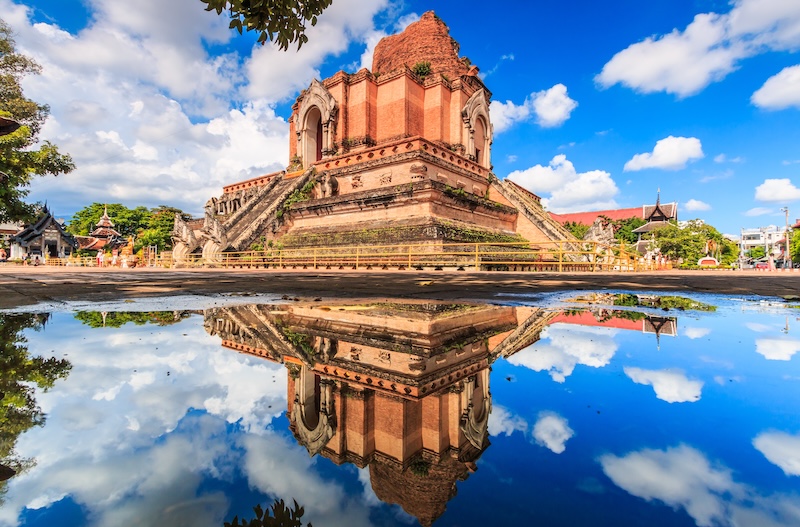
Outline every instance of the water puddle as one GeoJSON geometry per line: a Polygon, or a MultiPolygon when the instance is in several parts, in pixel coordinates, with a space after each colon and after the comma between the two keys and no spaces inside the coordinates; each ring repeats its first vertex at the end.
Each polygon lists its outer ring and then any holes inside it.
{"type": "Polygon", "coordinates": [[[0,313],[3,367],[0,382],[0,477],[0,525],[183,525],[220,527],[235,516],[253,518],[252,506],[296,499],[313,525],[409,525],[800,525],[800,365],[800,313],[787,302],[759,302],[715,296],[668,296],[581,292],[533,300],[501,297],[493,304],[394,301],[362,304],[316,299],[222,304],[160,301],[108,310],[0,313]]]}

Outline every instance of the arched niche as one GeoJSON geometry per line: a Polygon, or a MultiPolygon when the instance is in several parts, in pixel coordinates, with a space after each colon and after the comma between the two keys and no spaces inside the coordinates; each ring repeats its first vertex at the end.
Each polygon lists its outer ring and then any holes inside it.
{"type": "Polygon", "coordinates": [[[326,156],[331,155],[335,152],[335,123],[338,111],[338,104],[333,96],[320,82],[315,79],[307,90],[303,93],[302,100],[298,109],[296,122],[297,126],[296,131],[298,144],[297,151],[302,158],[304,169],[309,167],[326,156]]]}
{"type": "Polygon", "coordinates": [[[464,384],[464,389],[461,393],[463,411],[460,421],[460,428],[466,440],[477,449],[482,449],[488,433],[488,422],[492,406],[489,388],[489,372],[487,368],[468,378],[464,384]]]}
{"type": "Polygon", "coordinates": [[[464,126],[463,133],[465,138],[466,152],[468,157],[483,167],[491,170],[491,148],[493,132],[489,115],[489,104],[485,90],[481,89],[474,93],[468,100],[461,113],[464,126]]]}
{"type": "Polygon", "coordinates": [[[295,394],[291,418],[298,441],[305,446],[312,457],[321,451],[334,435],[335,431],[335,422],[332,381],[323,379],[303,365],[295,385],[295,394]]]}

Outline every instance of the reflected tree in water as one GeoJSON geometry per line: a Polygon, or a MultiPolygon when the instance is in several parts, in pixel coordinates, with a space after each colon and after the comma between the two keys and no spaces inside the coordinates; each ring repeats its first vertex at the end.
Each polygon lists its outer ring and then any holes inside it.
{"type": "Polygon", "coordinates": [[[141,325],[152,324],[160,326],[165,326],[174,324],[188,317],[191,313],[180,311],[125,312],[112,312],[80,311],[75,314],[75,318],[81,322],[93,328],[107,327],[118,328],[128,323],[132,323],[136,325],[141,325]]]}
{"type": "MultiPolygon", "coordinates": [[[[238,516],[234,517],[233,521],[224,523],[224,527],[303,527],[304,525],[301,519],[304,514],[304,509],[294,500],[294,507],[290,509],[282,499],[276,499],[270,508],[264,509],[258,504],[254,509],[255,517],[251,520],[239,520],[238,516]]],[[[308,523],[306,527],[312,527],[312,523],[308,523]]]]}
{"type": "MultiPolygon", "coordinates": [[[[18,437],[30,428],[43,425],[45,421],[45,416],[35,399],[35,386],[44,391],[53,387],[55,381],[68,375],[72,364],[65,359],[47,358],[39,356],[31,356],[26,345],[28,341],[22,332],[27,329],[41,330],[50,316],[45,314],[0,314],[0,467],[2,471],[3,480],[33,465],[33,460],[23,459],[16,453],[15,448],[18,437]]],[[[0,498],[5,492],[5,483],[0,483],[0,498]]]]}

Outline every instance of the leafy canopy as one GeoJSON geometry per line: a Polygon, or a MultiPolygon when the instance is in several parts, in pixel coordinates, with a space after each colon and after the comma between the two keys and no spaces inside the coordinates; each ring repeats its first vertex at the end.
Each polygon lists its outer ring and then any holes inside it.
{"type": "Polygon", "coordinates": [[[236,28],[241,35],[243,30],[259,32],[258,41],[263,45],[268,40],[276,42],[280,50],[288,50],[289,44],[297,42],[298,49],[309,40],[305,33],[306,24],[310,22],[311,26],[316,25],[319,15],[332,4],[332,0],[200,0],[207,5],[205,11],[215,11],[219,16],[224,11],[228,11],[231,20],[229,25],[231,29],[236,28]]]}
{"type": "Polygon", "coordinates": [[[698,260],[707,255],[707,249],[712,248],[710,256],[716,257],[721,265],[729,265],[737,261],[739,250],[737,244],[723,237],[717,229],[699,220],[693,220],[688,222],[684,228],[679,227],[676,222],[671,222],[667,225],[654,230],[652,234],[654,243],[660,250],[663,255],[673,260],[682,260],[685,267],[695,267],[698,260]],[[713,242],[710,246],[709,241],[713,242]]]}
{"type": "Polygon", "coordinates": [[[94,230],[106,207],[115,230],[125,237],[135,236],[135,251],[144,246],[158,246],[159,251],[170,249],[172,245],[171,236],[174,224],[175,213],[179,213],[184,221],[190,220],[191,216],[176,208],[163,205],[151,209],[141,206],[130,208],[118,203],[108,204],[94,203],[76,212],[70,220],[67,226],[67,231],[75,235],[86,236],[94,230]]]}
{"type": "MultiPolygon", "coordinates": [[[[44,392],[53,387],[56,381],[66,377],[72,366],[66,359],[46,358],[39,356],[31,356],[26,345],[25,330],[42,330],[49,315],[37,314],[0,314],[0,395],[0,464],[19,472],[32,465],[32,460],[20,458],[14,448],[20,435],[32,427],[44,425],[45,417],[35,398],[35,386],[44,392]]],[[[0,483],[0,498],[5,490],[5,483],[0,483]]]]}
{"type": "Polygon", "coordinates": [[[71,172],[75,167],[70,155],[60,154],[56,146],[47,141],[38,142],[38,135],[49,114],[49,106],[36,103],[23,95],[20,81],[26,75],[40,73],[41,67],[29,58],[16,52],[15,45],[9,26],[0,19],[0,115],[15,120],[22,125],[15,131],[0,138],[0,221],[32,221],[36,214],[36,206],[24,203],[33,175],[57,175],[71,172]]]}

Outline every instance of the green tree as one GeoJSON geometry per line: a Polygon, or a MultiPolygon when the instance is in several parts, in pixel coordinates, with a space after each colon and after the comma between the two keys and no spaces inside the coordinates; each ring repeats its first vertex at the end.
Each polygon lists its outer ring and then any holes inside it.
{"type": "Polygon", "coordinates": [[[800,230],[791,230],[790,247],[790,255],[793,263],[796,264],[800,263],[800,230]]]}
{"type": "Polygon", "coordinates": [[[75,319],[90,327],[95,328],[107,327],[112,328],[118,328],[128,323],[132,323],[135,325],[141,325],[152,324],[160,326],[165,326],[174,324],[190,316],[189,312],[175,311],[131,312],[112,312],[106,313],[86,311],[80,311],[75,314],[75,319]]]}
{"type": "Polygon", "coordinates": [[[766,252],[765,248],[761,246],[756,246],[758,247],[754,247],[748,251],[748,257],[755,259],[760,259],[766,256],[766,252]]]}
{"type": "Polygon", "coordinates": [[[577,239],[582,240],[586,234],[589,230],[589,226],[582,223],[569,221],[571,222],[565,222],[564,227],[572,233],[577,239]]]}
{"type": "Polygon", "coordinates": [[[41,67],[31,59],[16,52],[15,44],[10,27],[0,19],[0,115],[16,120],[22,125],[15,131],[0,138],[0,221],[33,221],[37,207],[25,202],[33,175],[56,175],[68,173],[75,168],[70,156],[59,153],[56,146],[47,141],[38,144],[38,135],[49,114],[48,106],[39,104],[23,96],[20,80],[26,75],[39,74],[41,67]]]}
{"type": "Polygon", "coordinates": [[[627,244],[635,244],[638,240],[638,234],[633,233],[634,230],[648,223],[642,218],[636,217],[621,220],[617,220],[613,222],[616,239],[627,244]]]}
{"type": "Polygon", "coordinates": [[[674,221],[651,232],[655,243],[660,250],[662,254],[673,260],[682,260],[685,267],[694,267],[699,259],[706,255],[709,248],[713,249],[710,255],[718,259],[721,265],[729,265],[737,260],[739,251],[737,244],[723,237],[717,229],[699,220],[692,220],[683,228],[679,227],[674,221]]]}
{"type": "MultiPolygon", "coordinates": [[[[33,461],[21,458],[15,451],[16,442],[19,436],[30,428],[43,425],[45,421],[45,416],[35,399],[34,385],[45,392],[54,386],[56,380],[67,377],[72,365],[65,359],[45,358],[38,356],[31,356],[26,346],[27,341],[23,333],[26,329],[40,330],[46,323],[49,315],[35,314],[0,314],[0,464],[17,472],[31,465],[33,461]]],[[[0,496],[5,492],[4,484],[0,484],[0,496]]]]}
{"type": "Polygon", "coordinates": [[[146,227],[138,233],[136,245],[137,249],[141,246],[157,246],[160,251],[172,248],[172,233],[174,226],[175,214],[180,214],[181,218],[185,221],[191,220],[191,215],[185,213],[179,209],[172,207],[162,205],[151,210],[149,218],[146,223],[146,227]]]}
{"type": "Polygon", "coordinates": [[[229,27],[237,29],[240,35],[244,30],[259,32],[258,43],[265,44],[267,40],[276,42],[280,50],[287,50],[291,43],[297,42],[299,48],[309,40],[305,33],[307,24],[316,25],[319,15],[332,4],[332,0],[201,0],[206,6],[206,11],[215,11],[219,16],[224,10],[228,12],[230,19],[229,27]]]}
{"type": "Polygon", "coordinates": [[[186,221],[190,220],[191,216],[174,207],[164,205],[151,209],[141,206],[130,209],[119,203],[106,204],[94,203],[76,212],[70,220],[67,226],[67,231],[73,234],[84,236],[89,235],[107,208],[108,214],[115,226],[114,228],[124,237],[135,236],[135,251],[144,246],[156,245],[161,250],[170,249],[172,245],[171,236],[174,224],[174,217],[177,212],[186,221]]]}

